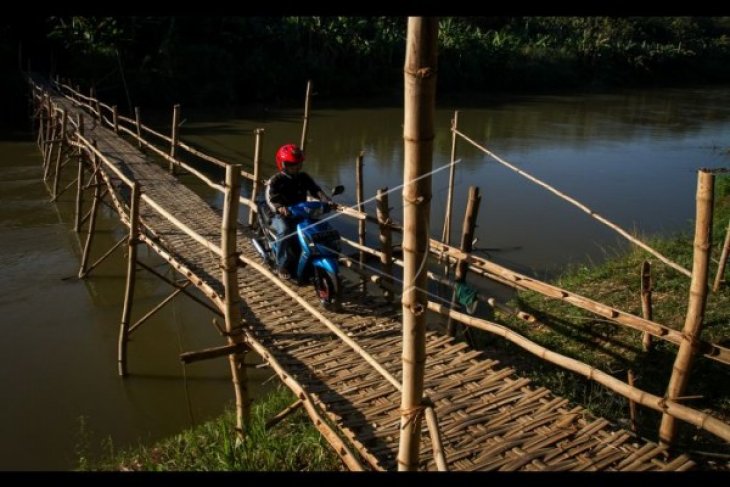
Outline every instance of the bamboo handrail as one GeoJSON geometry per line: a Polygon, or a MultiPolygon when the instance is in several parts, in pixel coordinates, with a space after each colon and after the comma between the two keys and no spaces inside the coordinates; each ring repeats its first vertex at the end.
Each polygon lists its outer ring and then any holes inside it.
{"type": "Polygon", "coordinates": [[[133,186],[134,182],[128,177],[118,168],[110,161],[87,139],[83,135],[77,134],[77,136],[86,146],[88,150],[92,152],[107,166],[113,171],[116,175],[120,179],[131,188],[133,186]]]}
{"type": "Polygon", "coordinates": [[[706,413],[691,408],[674,401],[651,394],[636,387],[632,387],[620,380],[594,367],[571,358],[549,350],[533,342],[504,326],[482,319],[477,318],[449,309],[442,305],[429,301],[428,308],[437,313],[451,317],[467,325],[493,333],[504,338],[546,361],[560,366],[584,376],[635,402],[677,418],[703,429],[725,440],[730,442],[730,425],[706,413]]]}
{"type": "Polygon", "coordinates": [[[521,175],[541,186],[577,207],[599,221],[600,221],[614,230],[633,243],[650,253],[669,266],[691,278],[691,272],[685,268],[675,263],[654,249],[632,236],[620,227],[600,215],[573,198],[559,191],[550,185],[534,177],[504,160],[484,147],[480,145],[457,129],[452,129],[461,137],[497,161],[521,175]]]}

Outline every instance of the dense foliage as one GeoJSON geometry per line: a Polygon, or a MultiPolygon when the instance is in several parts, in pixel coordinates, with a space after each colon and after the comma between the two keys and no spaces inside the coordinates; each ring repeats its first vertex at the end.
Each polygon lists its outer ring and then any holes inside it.
{"type": "MultiPolygon", "coordinates": [[[[406,23],[405,17],[130,17],[56,17],[7,20],[0,27],[0,62],[16,66],[18,45],[23,44],[25,58],[32,57],[34,69],[71,78],[84,86],[95,85],[104,98],[125,105],[166,106],[174,102],[218,108],[262,102],[271,103],[292,98],[299,100],[307,79],[315,80],[316,92],[327,97],[387,95],[397,100],[401,93],[406,23]]],[[[439,92],[514,90],[527,91],[593,89],[644,84],[706,83],[730,80],[730,17],[441,17],[439,35],[439,92]]]]}

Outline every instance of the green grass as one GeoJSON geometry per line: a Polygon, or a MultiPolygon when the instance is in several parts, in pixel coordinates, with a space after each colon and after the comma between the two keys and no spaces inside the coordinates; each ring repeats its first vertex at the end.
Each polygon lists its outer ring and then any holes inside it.
{"type": "Polygon", "coordinates": [[[92,464],[82,456],[79,467],[83,470],[162,471],[331,471],[342,470],[341,462],[301,408],[268,431],[264,424],[296,399],[288,389],[281,387],[253,406],[251,417],[251,429],[244,441],[237,440],[234,428],[236,423],[234,410],[230,408],[220,417],[150,446],[141,445],[115,454],[111,453],[110,458],[92,464]]]}

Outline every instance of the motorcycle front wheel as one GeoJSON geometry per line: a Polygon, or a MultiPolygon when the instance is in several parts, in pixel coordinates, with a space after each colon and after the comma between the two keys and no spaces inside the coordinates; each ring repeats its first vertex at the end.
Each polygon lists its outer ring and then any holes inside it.
{"type": "Polygon", "coordinates": [[[331,311],[338,311],[341,309],[340,296],[340,287],[339,277],[328,272],[318,267],[315,267],[314,284],[316,294],[322,306],[331,311]]]}

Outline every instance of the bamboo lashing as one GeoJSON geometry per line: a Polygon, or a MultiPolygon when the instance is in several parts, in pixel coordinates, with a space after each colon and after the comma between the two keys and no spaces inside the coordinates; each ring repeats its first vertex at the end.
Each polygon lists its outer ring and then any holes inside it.
{"type": "Polygon", "coordinates": [[[628,240],[650,253],[669,266],[689,277],[691,277],[690,271],[672,261],[636,238],[618,226],[571,197],[559,191],[550,185],[536,178],[514,166],[479,144],[455,128],[454,132],[461,136],[465,140],[497,161],[526,178],[541,186],[577,207],[594,218],[608,226],[616,231],[628,240]]]}
{"type": "MultiPolygon", "coordinates": [[[[697,347],[697,339],[700,335],[705,310],[708,285],[707,281],[712,237],[711,238],[714,196],[714,174],[704,170],[699,170],[696,197],[696,211],[692,276],[686,317],[682,333],[682,338],[674,364],[672,373],[666,393],[666,397],[673,400],[683,395],[688,384],[692,365],[697,347]]],[[[665,413],[662,418],[659,434],[661,444],[669,445],[673,443],[676,433],[676,423],[673,417],[665,413]]]]}

